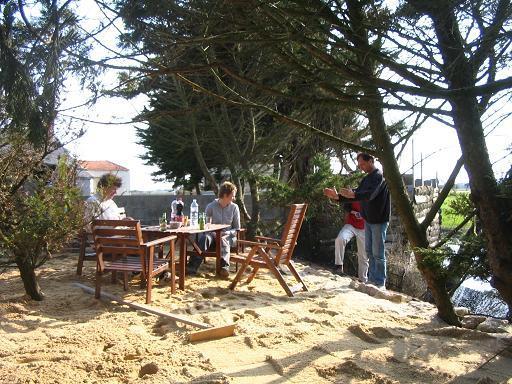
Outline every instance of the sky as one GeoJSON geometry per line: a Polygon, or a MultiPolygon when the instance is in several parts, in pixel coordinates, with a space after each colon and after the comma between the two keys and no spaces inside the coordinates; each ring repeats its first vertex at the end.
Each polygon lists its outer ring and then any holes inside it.
{"type": "MultiPolygon", "coordinates": [[[[142,191],[168,190],[172,189],[172,183],[154,181],[151,174],[159,169],[155,166],[148,166],[140,157],[145,153],[146,149],[137,143],[136,128],[134,124],[98,124],[90,122],[84,122],[85,135],[65,147],[81,160],[107,160],[128,168],[130,172],[130,189],[142,191]]],[[[82,111],[78,110],[73,112],[74,116],[94,121],[111,123],[128,121],[138,113],[144,104],[144,100],[127,100],[120,98],[112,98],[107,100],[102,100],[95,106],[82,111]]]]}
{"type": "MultiPolygon", "coordinates": [[[[108,125],[88,122],[73,121],[73,127],[83,127],[86,132],[81,138],[65,147],[82,160],[108,160],[130,169],[130,189],[143,191],[168,190],[172,188],[172,183],[154,182],[150,174],[158,169],[154,166],[145,165],[140,156],[144,154],[145,148],[137,144],[136,130],[134,124],[113,124],[120,122],[127,122],[141,111],[147,101],[144,97],[140,97],[133,100],[118,98],[101,99],[92,107],[67,110],[65,114],[89,120],[109,123],[108,125]]],[[[421,174],[424,179],[438,178],[441,182],[445,181],[451,173],[452,167],[460,156],[460,150],[455,131],[436,122],[430,121],[416,133],[414,140],[410,141],[399,161],[401,171],[409,174],[412,163],[412,154],[414,146],[414,159],[417,164],[414,168],[415,178],[419,178],[421,174]],[[419,162],[421,157],[424,159],[421,166],[419,162]]],[[[499,178],[510,168],[510,157],[502,159],[512,145],[512,133],[509,120],[502,122],[489,136],[487,142],[492,163],[497,161],[494,165],[495,172],[499,178]]],[[[83,104],[88,94],[79,89],[78,85],[70,81],[62,104],[62,108],[83,104]]],[[[98,10],[96,3],[85,0],[78,3],[81,8],[79,12],[84,15],[84,21],[94,25],[105,18],[98,10]]],[[[115,48],[115,39],[113,35],[101,36],[102,43],[115,48]]],[[[116,75],[108,74],[102,80],[106,85],[115,83],[116,75]]],[[[467,183],[467,175],[463,169],[456,182],[467,183]]],[[[390,122],[394,119],[392,113],[388,113],[386,119],[390,122]]],[[[95,50],[94,54],[101,58],[102,52],[95,50]]],[[[117,28],[122,29],[122,25],[117,24],[117,28]]],[[[508,103],[505,108],[511,108],[508,103]]]]}

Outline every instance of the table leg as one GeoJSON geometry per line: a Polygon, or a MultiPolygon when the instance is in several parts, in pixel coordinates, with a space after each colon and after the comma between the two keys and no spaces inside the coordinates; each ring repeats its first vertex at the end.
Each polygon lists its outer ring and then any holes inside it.
{"type": "Polygon", "coordinates": [[[180,242],[180,263],[179,284],[179,288],[182,290],[186,289],[185,288],[185,284],[186,262],[186,234],[179,234],[180,242]]]}
{"type": "Polygon", "coordinates": [[[221,233],[222,231],[217,229],[215,238],[216,244],[216,274],[218,275],[220,274],[221,264],[221,238],[222,234],[221,233]]]}

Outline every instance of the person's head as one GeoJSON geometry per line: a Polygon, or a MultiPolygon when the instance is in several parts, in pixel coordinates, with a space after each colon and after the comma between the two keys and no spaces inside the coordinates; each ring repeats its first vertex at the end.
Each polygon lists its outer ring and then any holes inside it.
{"type": "Polygon", "coordinates": [[[374,161],[374,157],[371,155],[367,153],[358,153],[357,157],[357,161],[359,169],[366,173],[369,173],[375,169],[374,161]]]}
{"type": "Polygon", "coordinates": [[[115,195],[118,188],[122,186],[122,179],[114,174],[109,173],[101,176],[98,182],[97,187],[98,190],[102,195],[104,199],[111,199],[115,195]]]}
{"type": "Polygon", "coordinates": [[[218,195],[219,199],[224,201],[226,202],[230,202],[235,199],[237,190],[236,186],[232,183],[227,181],[223,183],[222,183],[219,189],[219,191],[218,195]]]}

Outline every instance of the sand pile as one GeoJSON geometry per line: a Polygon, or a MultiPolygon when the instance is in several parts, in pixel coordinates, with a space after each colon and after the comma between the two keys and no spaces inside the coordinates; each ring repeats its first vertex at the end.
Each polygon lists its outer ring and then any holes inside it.
{"type": "MultiPolygon", "coordinates": [[[[351,279],[303,264],[298,266],[311,291],[289,298],[273,278],[263,272],[248,286],[242,283],[234,293],[227,289],[229,282],[214,278],[212,261],[202,267],[204,274],[187,280],[187,289],[172,296],[165,282],[153,288],[153,307],[214,325],[236,322],[236,336],[213,341],[189,343],[186,333],[194,328],[113,303],[98,301],[71,284],[75,281],[94,287],[94,269],[91,263],[86,266],[82,277],[75,276],[76,254],[51,260],[39,271],[41,285],[47,296],[43,303],[27,300],[16,270],[0,275],[0,383],[13,383],[289,383],[512,383],[512,346],[510,334],[490,334],[464,329],[453,331],[435,316],[436,310],[429,304],[413,300],[377,298],[351,288],[351,279]]],[[[131,282],[130,290],[124,294],[121,285],[112,285],[105,276],[105,291],[144,304],[144,291],[139,288],[136,279],[131,282]]]]}

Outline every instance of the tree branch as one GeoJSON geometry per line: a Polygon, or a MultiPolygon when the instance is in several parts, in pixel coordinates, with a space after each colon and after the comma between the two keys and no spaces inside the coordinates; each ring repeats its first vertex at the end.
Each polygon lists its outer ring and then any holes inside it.
{"type": "Polygon", "coordinates": [[[457,162],[443,188],[439,194],[436,200],[429,210],[429,211],[420,225],[424,231],[425,231],[432,222],[438,212],[453,186],[456,178],[462,167],[464,163],[463,159],[464,158],[460,157],[457,162]]]}

